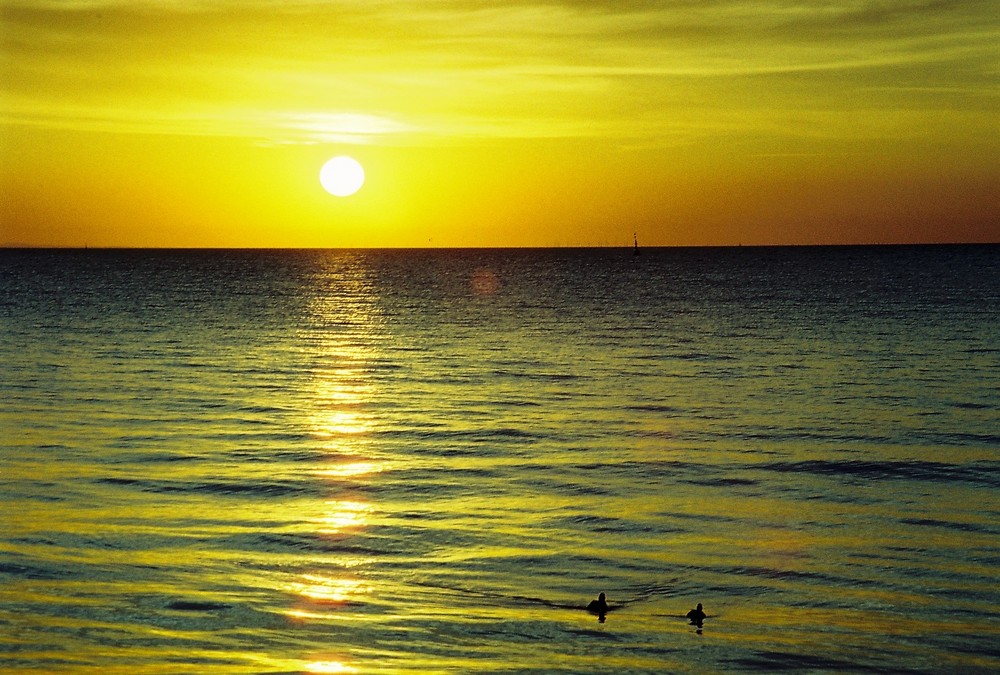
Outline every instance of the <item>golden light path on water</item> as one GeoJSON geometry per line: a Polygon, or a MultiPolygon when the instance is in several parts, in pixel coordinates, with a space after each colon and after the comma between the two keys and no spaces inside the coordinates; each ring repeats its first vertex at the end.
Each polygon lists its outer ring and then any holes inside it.
{"type": "MultiPolygon", "coordinates": [[[[326,485],[335,497],[325,500],[317,513],[306,520],[307,525],[318,537],[333,540],[358,533],[367,528],[374,506],[360,494],[344,497],[343,490],[370,482],[385,468],[385,463],[371,460],[364,452],[370,443],[367,437],[376,425],[370,414],[374,387],[368,376],[376,353],[378,322],[372,294],[361,274],[331,279],[320,278],[311,309],[314,316],[311,334],[302,336],[314,344],[316,365],[313,369],[314,398],[307,416],[310,434],[322,445],[326,461],[310,470],[314,478],[326,485]]],[[[373,589],[363,573],[364,560],[349,557],[301,575],[279,588],[293,599],[285,614],[291,621],[301,623],[351,620],[350,615],[337,611],[347,606],[359,604],[373,589]]],[[[340,655],[335,659],[326,654],[305,654],[299,666],[306,673],[350,673],[358,671],[340,655]]]]}

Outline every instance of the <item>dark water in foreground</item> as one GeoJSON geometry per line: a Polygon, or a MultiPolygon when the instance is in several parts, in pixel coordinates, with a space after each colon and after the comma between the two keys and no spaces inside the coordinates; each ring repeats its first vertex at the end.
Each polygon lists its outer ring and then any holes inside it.
{"type": "Polygon", "coordinates": [[[1000,247],[648,250],[635,259],[626,251],[0,251],[0,670],[161,673],[837,671],[984,672],[1000,668],[1000,247]],[[603,624],[580,608],[602,590],[616,608],[603,624]],[[710,615],[700,633],[683,615],[699,601],[710,615]]]}

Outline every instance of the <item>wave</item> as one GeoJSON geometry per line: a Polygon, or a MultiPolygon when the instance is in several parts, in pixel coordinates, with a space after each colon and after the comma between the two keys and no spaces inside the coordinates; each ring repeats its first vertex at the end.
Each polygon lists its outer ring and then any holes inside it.
{"type": "Polygon", "coordinates": [[[443,428],[444,424],[437,427],[427,428],[422,427],[416,428],[384,429],[376,432],[376,436],[384,438],[392,438],[411,439],[426,442],[436,442],[452,440],[461,441],[469,441],[475,443],[483,443],[499,440],[534,441],[543,437],[541,434],[516,427],[484,427],[463,429],[443,428]]]}
{"type": "Polygon", "coordinates": [[[868,666],[862,663],[807,654],[776,651],[755,651],[752,656],[724,659],[724,662],[732,664],[735,669],[767,672],[794,671],[859,672],[875,672],[879,673],[893,672],[882,667],[868,666]]]}
{"type": "Polygon", "coordinates": [[[807,460],[796,462],[773,462],[746,467],[782,473],[801,473],[866,480],[911,480],[941,482],[965,482],[991,487],[1000,487],[1000,463],[982,462],[963,465],[938,462],[922,461],[807,460]]]}
{"type": "Polygon", "coordinates": [[[298,495],[309,496],[321,496],[325,493],[319,485],[302,481],[260,481],[253,480],[237,481],[190,481],[159,479],[160,480],[114,477],[97,478],[96,483],[134,488],[144,492],[165,494],[182,493],[261,497],[290,496],[298,495]]]}
{"type": "Polygon", "coordinates": [[[517,371],[519,370],[496,369],[491,372],[494,377],[503,378],[509,378],[541,382],[552,382],[576,380],[587,379],[587,377],[578,373],[568,372],[538,372],[529,370],[517,371]]]}
{"type": "Polygon", "coordinates": [[[61,569],[48,565],[39,564],[33,561],[31,564],[14,562],[0,562],[0,576],[5,576],[40,581],[61,580],[77,576],[82,576],[79,572],[72,569],[61,569]]]}
{"type": "Polygon", "coordinates": [[[869,585],[873,583],[862,579],[842,577],[818,572],[802,571],[755,566],[732,566],[713,570],[729,575],[760,577],[770,579],[815,582],[840,586],[863,586],[869,585]]]}
{"type": "Polygon", "coordinates": [[[428,555],[433,550],[433,544],[422,540],[415,532],[396,528],[385,528],[383,534],[372,530],[363,535],[331,535],[320,533],[282,532],[263,532],[236,534],[219,539],[217,544],[226,548],[254,553],[263,552],[285,554],[291,553],[334,554],[340,558],[375,559],[428,555]]]}
{"type": "Polygon", "coordinates": [[[759,481],[753,479],[730,477],[721,477],[719,478],[694,478],[684,479],[680,482],[697,485],[712,487],[746,487],[760,485],[759,481]]]}
{"type": "Polygon", "coordinates": [[[650,534],[679,533],[687,530],[670,526],[665,523],[652,524],[648,522],[642,522],[630,519],[586,514],[565,516],[549,520],[546,524],[554,529],[582,530],[586,532],[601,534],[650,534]]]}
{"type": "Polygon", "coordinates": [[[981,533],[993,535],[1000,535],[1000,528],[974,523],[960,522],[926,518],[904,518],[899,521],[905,524],[921,526],[945,528],[970,533],[981,533]]]}
{"type": "Polygon", "coordinates": [[[178,611],[217,611],[231,608],[232,606],[224,603],[212,602],[186,601],[174,601],[169,603],[165,608],[178,611]]]}

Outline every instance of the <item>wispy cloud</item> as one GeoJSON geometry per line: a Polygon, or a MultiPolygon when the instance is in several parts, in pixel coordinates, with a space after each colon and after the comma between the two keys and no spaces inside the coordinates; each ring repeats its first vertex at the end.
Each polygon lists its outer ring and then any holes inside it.
{"type": "Polygon", "coordinates": [[[997,81],[996,48],[1000,24],[992,1],[904,0],[893,2],[838,0],[822,3],[732,0],[509,2],[310,2],[194,0],[171,3],[108,1],[46,2],[2,1],[3,94],[0,115],[7,122],[138,132],[244,135],[266,142],[412,142],[417,136],[560,136],[663,137],[713,121],[727,129],[734,111],[752,127],[777,108],[807,110],[814,120],[855,110],[862,98],[889,113],[929,105],[929,91],[962,90],[965,104],[976,110],[994,104],[997,81]]]}

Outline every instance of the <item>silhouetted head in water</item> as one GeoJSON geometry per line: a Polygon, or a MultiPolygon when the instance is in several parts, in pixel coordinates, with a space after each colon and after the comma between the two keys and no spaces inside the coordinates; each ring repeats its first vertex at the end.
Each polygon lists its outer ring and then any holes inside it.
{"type": "Polygon", "coordinates": [[[691,620],[691,624],[700,627],[702,626],[704,620],[707,616],[703,609],[702,603],[698,603],[696,608],[689,611],[686,616],[691,620]]]}
{"type": "Polygon", "coordinates": [[[605,615],[609,608],[606,599],[605,593],[601,592],[599,595],[597,600],[592,600],[588,605],[587,610],[592,613],[598,614],[600,619],[603,621],[605,615]]]}

